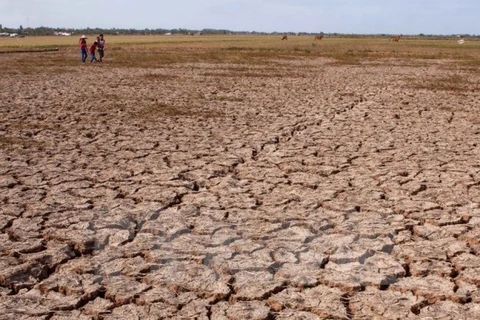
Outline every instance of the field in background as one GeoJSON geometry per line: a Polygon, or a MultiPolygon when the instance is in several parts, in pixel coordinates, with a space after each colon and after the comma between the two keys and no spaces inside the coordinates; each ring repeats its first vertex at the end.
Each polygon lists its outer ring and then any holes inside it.
{"type": "MultiPolygon", "coordinates": [[[[441,62],[438,67],[447,70],[470,73],[479,71],[480,65],[480,41],[467,41],[462,45],[458,44],[456,38],[439,40],[427,40],[423,38],[403,38],[398,42],[393,42],[388,38],[325,38],[320,41],[315,41],[313,36],[289,36],[288,40],[282,41],[280,36],[257,36],[230,35],[226,36],[107,36],[106,58],[103,66],[112,66],[123,68],[160,68],[174,65],[200,63],[233,64],[235,68],[229,67],[227,74],[239,76],[248,76],[251,67],[262,67],[264,76],[283,76],[302,73],[301,69],[277,71],[278,61],[306,61],[321,58],[330,59],[328,64],[335,65],[405,66],[422,67],[441,62]]],[[[31,74],[49,72],[61,73],[70,72],[69,68],[81,65],[76,36],[68,37],[50,37],[0,38],[0,52],[58,48],[58,52],[42,53],[7,53],[9,63],[0,63],[1,69],[0,74],[31,74]]],[[[406,77],[405,81],[413,88],[434,89],[454,91],[476,90],[480,87],[478,83],[473,83],[465,73],[445,76],[429,77],[406,77]]],[[[96,35],[88,35],[89,44],[95,39],[96,35]]],[[[219,73],[211,72],[205,75],[215,76],[219,73]]]]}
{"type": "MultiPolygon", "coordinates": [[[[335,59],[338,63],[347,64],[357,64],[367,62],[379,61],[392,58],[413,60],[418,59],[440,59],[459,60],[463,66],[480,67],[480,41],[468,41],[462,45],[458,44],[455,38],[444,40],[426,40],[422,38],[403,38],[397,43],[391,42],[389,38],[325,38],[320,41],[314,41],[314,36],[290,36],[287,41],[281,41],[279,36],[253,36],[229,35],[227,36],[106,36],[107,46],[108,62],[138,67],[153,67],[165,64],[188,62],[206,62],[263,63],[265,59],[300,57],[305,58],[327,57],[335,59]]],[[[75,64],[79,61],[72,55],[78,55],[77,37],[52,37],[0,38],[0,51],[23,50],[59,48],[61,54],[54,61],[63,60],[75,64]]],[[[95,40],[95,35],[89,35],[89,43],[95,40]]]]}
{"type": "MultiPolygon", "coordinates": [[[[425,67],[432,63],[439,64],[438,68],[467,73],[433,77],[406,77],[405,80],[412,88],[457,91],[479,89],[479,83],[472,83],[466,74],[479,71],[480,65],[480,41],[467,41],[462,45],[458,44],[456,38],[437,40],[430,40],[422,38],[403,38],[398,42],[392,42],[388,37],[362,38],[338,38],[328,37],[316,42],[313,36],[289,36],[288,40],[282,41],[280,36],[262,36],[228,35],[226,36],[107,36],[106,58],[103,66],[126,68],[159,68],[175,65],[199,63],[234,64],[235,68],[229,67],[227,74],[239,76],[248,76],[251,67],[262,67],[264,76],[283,76],[302,73],[301,69],[279,71],[276,67],[280,61],[306,61],[326,57],[331,65],[409,66],[414,67],[425,67]]],[[[49,37],[0,38],[0,52],[38,50],[58,48],[57,52],[41,53],[5,53],[9,58],[7,63],[0,62],[0,74],[30,74],[50,72],[60,73],[70,72],[69,68],[81,65],[76,36],[68,37],[49,37]]],[[[88,35],[89,44],[95,40],[96,35],[88,35]]],[[[205,75],[215,76],[219,73],[211,72],[205,75]]]]}

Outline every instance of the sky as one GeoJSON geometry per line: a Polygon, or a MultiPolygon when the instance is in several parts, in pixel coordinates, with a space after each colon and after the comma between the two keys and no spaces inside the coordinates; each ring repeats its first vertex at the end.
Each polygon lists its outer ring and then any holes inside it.
{"type": "Polygon", "coordinates": [[[0,0],[0,23],[5,27],[19,28],[20,24],[24,27],[85,28],[95,28],[174,29],[181,28],[199,30],[209,28],[239,31],[276,32],[347,33],[368,34],[480,34],[480,0],[0,0]]]}

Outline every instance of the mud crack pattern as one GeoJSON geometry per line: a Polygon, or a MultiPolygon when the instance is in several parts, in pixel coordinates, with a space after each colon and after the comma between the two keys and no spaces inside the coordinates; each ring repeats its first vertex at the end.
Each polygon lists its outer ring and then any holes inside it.
{"type": "MultiPolygon", "coordinates": [[[[230,74],[235,65],[199,63],[166,67],[153,70],[105,67],[99,75],[72,68],[54,74],[16,75],[1,78],[0,171],[0,306],[2,319],[445,319],[480,319],[480,240],[479,93],[407,89],[403,84],[405,77],[414,76],[418,68],[402,66],[334,66],[324,59],[280,62],[274,75],[261,66],[251,66],[248,74],[230,74]]],[[[449,73],[433,61],[423,71],[430,75],[449,73]]]]}

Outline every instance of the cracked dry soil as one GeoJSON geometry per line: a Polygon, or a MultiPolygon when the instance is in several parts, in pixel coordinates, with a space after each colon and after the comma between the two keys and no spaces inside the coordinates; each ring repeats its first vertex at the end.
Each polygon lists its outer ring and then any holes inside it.
{"type": "MultiPolygon", "coordinates": [[[[406,86],[405,78],[418,76],[419,67],[400,65],[336,65],[326,58],[276,61],[275,68],[254,64],[246,71],[233,64],[190,63],[166,66],[152,70],[109,65],[59,68],[48,66],[44,72],[6,75],[0,78],[1,125],[0,130],[0,301],[1,319],[416,319],[480,319],[480,173],[479,156],[480,118],[479,92],[417,89],[406,86]]],[[[427,76],[441,76],[452,72],[441,67],[445,64],[433,60],[421,70],[427,76]]],[[[4,56],[1,64],[13,63],[23,54],[4,56]]],[[[479,74],[468,74],[478,82],[479,74]]]]}

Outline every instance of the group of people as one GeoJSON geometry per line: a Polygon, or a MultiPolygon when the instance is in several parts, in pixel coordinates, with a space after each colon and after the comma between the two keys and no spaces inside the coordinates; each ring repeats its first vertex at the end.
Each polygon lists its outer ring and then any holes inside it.
{"type": "Polygon", "coordinates": [[[95,62],[102,62],[104,56],[105,42],[104,35],[100,34],[87,51],[87,40],[88,38],[84,35],[83,34],[79,40],[79,42],[81,53],[81,59],[83,63],[85,63],[88,57],[89,52],[90,53],[91,57],[90,63],[95,62]],[[97,59],[96,54],[97,50],[99,55],[99,59],[97,59]]]}

